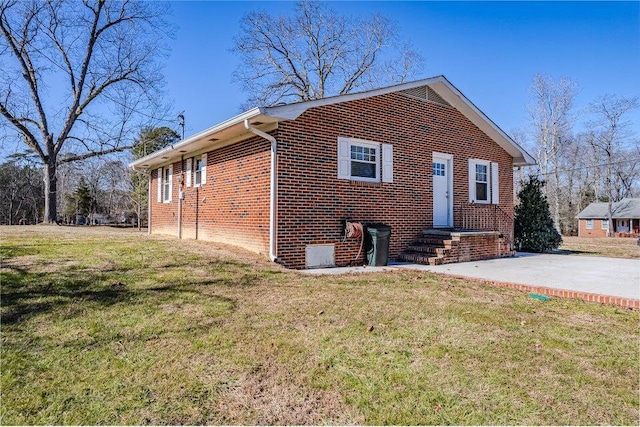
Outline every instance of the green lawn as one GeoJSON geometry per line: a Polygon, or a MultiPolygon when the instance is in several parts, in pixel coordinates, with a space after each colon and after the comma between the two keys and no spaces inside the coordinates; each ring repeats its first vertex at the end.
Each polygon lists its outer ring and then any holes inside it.
{"type": "Polygon", "coordinates": [[[314,278],[284,269],[261,258],[224,245],[147,236],[131,231],[43,226],[23,227],[0,227],[1,281],[1,424],[548,424],[638,424],[640,417],[640,314],[636,311],[561,299],[544,302],[529,298],[526,293],[416,271],[314,278]]]}

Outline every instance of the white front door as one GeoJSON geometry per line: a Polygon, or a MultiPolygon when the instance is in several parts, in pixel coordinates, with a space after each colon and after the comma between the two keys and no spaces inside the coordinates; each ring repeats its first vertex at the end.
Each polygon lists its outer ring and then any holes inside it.
{"type": "Polygon", "coordinates": [[[433,227],[453,227],[453,205],[452,182],[452,167],[453,159],[452,155],[440,153],[433,153],[432,169],[433,185],[433,227]]]}

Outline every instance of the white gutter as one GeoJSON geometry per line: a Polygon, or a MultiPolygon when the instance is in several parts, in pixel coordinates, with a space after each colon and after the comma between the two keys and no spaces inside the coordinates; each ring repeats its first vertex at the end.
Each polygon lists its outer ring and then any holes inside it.
{"type": "Polygon", "coordinates": [[[130,168],[135,169],[149,162],[162,157],[163,156],[169,156],[178,150],[209,136],[234,125],[241,123],[246,120],[262,114],[262,108],[255,108],[241,114],[216,125],[187,138],[180,141],[173,145],[171,145],[132,162],[129,165],[130,168]]]}
{"type": "Polygon", "coordinates": [[[276,189],[277,182],[276,171],[277,140],[271,135],[251,126],[248,119],[244,119],[244,124],[245,128],[255,134],[271,142],[271,157],[270,180],[270,217],[269,234],[270,238],[269,253],[269,257],[272,262],[277,261],[276,248],[276,198],[277,194],[276,189]]]}

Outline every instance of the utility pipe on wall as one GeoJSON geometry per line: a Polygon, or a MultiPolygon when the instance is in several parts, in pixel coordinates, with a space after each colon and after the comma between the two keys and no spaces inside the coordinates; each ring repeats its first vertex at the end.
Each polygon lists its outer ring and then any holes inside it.
{"type": "Polygon", "coordinates": [[[181,156],[181,174],[177,177],[178,185],[178,216],[177,220],[178,224],[178,238],[182,240],[182,201],[184,197],[183,181],[184,167],[184,156],[181,156]]]}
{"type": "Polygon", "coordinates": [[[271,142],[271,159],[270,182],[270,214],[269,235],[270,239],[269,250],[269,259],[274,262],[277,260],[276,249],[276,198],[277,194],[276,189],[277,182],[276,173],[276,166],[277,144],[275,137],[265,132],[251,126],[248,119],[244,119],[244,124],[245,128],[255,134],[271,142]]]}

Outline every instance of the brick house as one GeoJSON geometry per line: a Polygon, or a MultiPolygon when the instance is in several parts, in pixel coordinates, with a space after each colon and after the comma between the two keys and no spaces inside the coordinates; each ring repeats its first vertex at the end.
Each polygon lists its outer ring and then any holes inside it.
{"type": "Polygon", "coordinates": [[[511,242],[513,230],[513,167],[535,164],[531,157],[442,76],[369,91],[279,106],[254,108],[130,164],[131,168],[150,171],[149,232],[229,243],[264,254],[287,267],[296,269],[330,265],[362,264],[361,239],[344,233],[347,223],[383,223],[391,226],[389,257],[422,262],[441,263],[512,255],[511,242]]]}
{"type": "MultiPolygon", "coordinates": [[[[614,237],[636,237],[640,236],[640,198],[626,198],[612,204],[612,222],[614,237]]],[[[589,205],[576,216],[579,222],[578,232],[578,236],[583,237],[609,237],[608,203],[604,202],[594,202],[589,205]]]]}

